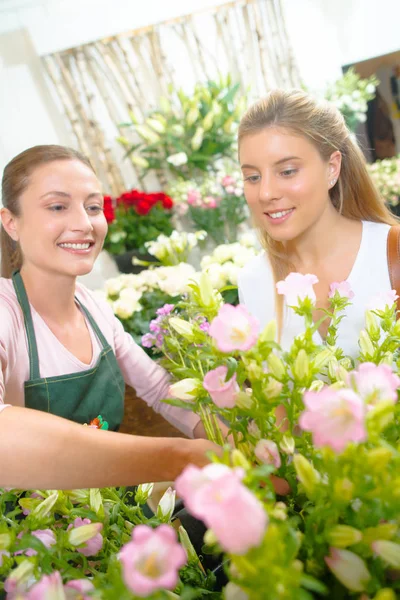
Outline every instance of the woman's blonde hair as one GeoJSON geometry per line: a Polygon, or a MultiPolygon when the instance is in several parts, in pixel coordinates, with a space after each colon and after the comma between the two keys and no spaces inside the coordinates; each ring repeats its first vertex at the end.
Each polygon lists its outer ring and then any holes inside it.
{"type": "MultiPolygon", "coordinates": [[[[74,149],[56,145],[40,145],[28,149],[13,158],[5,167],[2,180],[2,200],[3,206],[16,216],[20,216],[20,197],[29,184],[29,179],[35,169],[44,164],[62,160],[77,160],[94,170],[88,158],[74,149]]],[[[1,224],[0,232],[1,250],[1,277],[10,278],[13,272],[21,268],[23,259],[19,244],[12,239],[1,224]]]]}
{"type": "MultiPolygon", "coordinates": [[[[295,134],[303,136],[313,143],[323,160],[328,161],[333,152],[340,151],[342,156],[341,171],[337,182],[329,191],[330,198],[337,211],[347,218],[390,224],[397,224],[397,220],[384,203],[373,183],[366,167],[366,160],[361,150],[347,128],[343,117],[333,104],[326,101],[318,101],[302,90],[282,90],[278,89],[269,92],[267,96],[251,106],[244,115],[239,126],[239,153],[241,139],[269,127],[277,127],[289,130],[295,134]]],[[[274,240],[263,230],[259,230],[261,242],[268,255],[273,271],[275,282],[285,278],[293,268],[287,257],[283,243],[274,240]]],[[[276,313],[279,331],[282,331],[283,315],[283,297],[276,294],[276,313]]]]}

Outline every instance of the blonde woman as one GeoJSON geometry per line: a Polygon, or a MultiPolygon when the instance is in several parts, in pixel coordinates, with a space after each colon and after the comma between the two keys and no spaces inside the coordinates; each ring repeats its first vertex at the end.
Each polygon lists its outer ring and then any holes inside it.
{"type": "MultiPolygon", "coordinates": [[[[239,298],[263,326],[270,320],[276,318],[280,327],[282,347],[286,350],[303,328],[303,319],[285,308],[283,297],[276,294],[276,282],[283,279],[291,272],[316,275],[319,281],[314,287],[317,299],[314,320],[318,321],[322,315],[321,309],[327,308],[330,284],[347,280],[354,294],[352,302],[339,326],[338,345],[350,356],[357,355],[359,331],[364,327],[364,311],[372,295],[391,290],[387,259],[387,239],[390,226],[397,223],[379,196],[368,174],[362,152],[347,128],[342,115],[334,106],[326,102],[318,102],[302,91],[276,90],[249,108],[239,126],[239,157],[244,180],[244,193],[266,251],[248,263],[239,276],[239,298]]],[[[325,319],[314,336],[319,344],[325,339],[329,323],[325,319]]]]}

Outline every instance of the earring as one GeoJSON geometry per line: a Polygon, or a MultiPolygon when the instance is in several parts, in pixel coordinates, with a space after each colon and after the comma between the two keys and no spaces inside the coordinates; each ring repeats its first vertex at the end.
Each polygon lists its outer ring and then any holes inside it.
{"type": "Polygon", "coordinates": [[[330,181],[331,188],[332,187],[335,185],[336,181],[336,179],[334,179],[330,181]]]}

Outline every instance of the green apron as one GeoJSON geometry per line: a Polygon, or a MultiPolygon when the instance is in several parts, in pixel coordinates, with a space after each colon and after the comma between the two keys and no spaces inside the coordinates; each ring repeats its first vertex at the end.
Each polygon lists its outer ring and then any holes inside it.
{"type": "Polygon", "coordinates": [[[81,309],[86,316],[102,347],[98,361],[93,368],[75,373],[44,378],[40,378],[38,352],[29,301],[26,292],[21,275],[17,272],[13,274],[13,283],[19,303],[23,312],[28,343],[30,367],[30,379],[24,383],[25,401],[25,406],[29,408],[43,411],[83,424],[88,424],[97,417],[104,423],[104,428],[117,431],[123,419],[124,409],[125,382],[113,350],[105,338],[87,309],[76,299],[81,309]]]}

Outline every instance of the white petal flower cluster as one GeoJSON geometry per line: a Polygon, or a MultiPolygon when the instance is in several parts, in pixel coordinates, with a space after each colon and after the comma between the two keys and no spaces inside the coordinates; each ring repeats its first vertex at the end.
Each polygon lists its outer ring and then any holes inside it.
{"type": "Polygon", "coordinates": [[[376,187],[384,200],[389,204],[395,206],[399,203],[400,199],[400,155],[394,158],[381,160],[367,166],[376,187]]]}
{"type": "Polygon", "coordinates": [[[203,240],[207,237],[207,233],[204,231],[198,231],[194,233],[180,232],[175,230],[169,237],[162,234],[155,240],[146,243],[145,245],[149,253],[154,256],[164,265],[175,265],[181,262],[187,262],[190,252],[198,243],[198,241],[203,240]]]}
{"type": "Polygon", "coordinates": [[[213,287],[219,290],[228,285],[237,285],[237,279],[239,270],[252,258],[258,254],[255,240],[250,234],[246,234],[238,242],[231,244],[223,244],[216,247],[212,254],[203,258],[201,262],[201,270],[207,272],[211,280],[213,287]]]}

